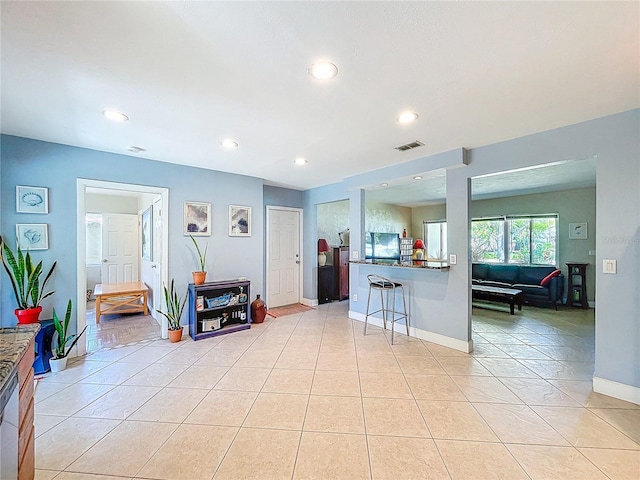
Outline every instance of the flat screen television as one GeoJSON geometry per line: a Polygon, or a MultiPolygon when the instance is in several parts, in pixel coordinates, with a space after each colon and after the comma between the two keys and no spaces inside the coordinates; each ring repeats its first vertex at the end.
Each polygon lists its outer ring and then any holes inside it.
{"type": "Polygon", "coordinates": [[[365,259],[390,260],[400,260],[400,242],[398,233],[368,232],[365,235],[365,259]]]}

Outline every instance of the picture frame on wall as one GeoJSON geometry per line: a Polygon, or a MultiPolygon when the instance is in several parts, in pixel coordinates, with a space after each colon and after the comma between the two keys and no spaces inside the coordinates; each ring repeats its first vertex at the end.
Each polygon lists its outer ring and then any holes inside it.
{"type": "Polygon", "coordinates": [[[16,230],[17,244],[20,249],[24,251],[41,250],[48,250],[48,224],[16,224],[16,230]]]}
{"type": "Polygon", "coordinates": [[[16,188],[16,213],[26,213],[45,214],[49,213],[48,208],[48,188],[44,187],[40,187],[17,185],[16,188]]]}
{"type": "Polygon", "coordinates": [[[211,204],[209,203],[185,201],[184,204],[184,235],[203,236],[211,236],[211,204]]]}
{"type": "Polygon", "coordinates": [[[151,205],[148,209],[143,212],[141,216],[141,237],[142,259],[149,261],[153,260],[153,221],[152,210],[153,206],[151,205]]]}
{"type": "Polygon", "coordinates": [[[251,236],[251,207],[245,206],[229,205],[229,236],[242,237],[247,237],[251,236]]]}
{"type": "Polygon", "coordinates": [[[587,231],[587,223],[569,223],[569,239],[587,239],[588,232],[587,231]]]}

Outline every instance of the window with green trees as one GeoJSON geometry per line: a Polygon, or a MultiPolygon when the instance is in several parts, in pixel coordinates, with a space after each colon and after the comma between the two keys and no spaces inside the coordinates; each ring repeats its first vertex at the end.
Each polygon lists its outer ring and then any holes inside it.
{"type": "Polygon", "coordinates": [[[510,216],[472,220],[471,237],[471,249],[473,262],[518,264],[533,265],[557,265],[557,214],[548,214],[546,215],[524,216],[510,216]]]}

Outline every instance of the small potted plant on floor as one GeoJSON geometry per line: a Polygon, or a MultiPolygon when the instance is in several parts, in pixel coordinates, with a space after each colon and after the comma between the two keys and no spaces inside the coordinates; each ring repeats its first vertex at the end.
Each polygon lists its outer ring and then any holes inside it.
{"type": "Polygon", "coordinates": [[[41,302],[54,293],[54,291],[44,292],[45,288],[55,269],[57,263],[55,261],[40,284],[40,278],[43,272],[43,262],[34,265],[29,252],[24,255],[20,247],[17,247],[17,254],[13,253],[9,246],[0,236],[0,257],[5,270],[9,276],[18,307],[14,312],[19,323],[37,323],[39,315],[42,310],[41,302]]]}
{"type": "Polygon", "coordinates": [[[178,296],[174,286],[174,280],[172,278],[169,289],[163,284],[166,312],[158,311],[168,319],[168,330],[169,338],[172,343],[178,342],[182,339],[183,328],[180,324],[180,320],[186,303],[187,297],[186,293],[182,296],[178,296]]]}
{"type": "Polygon", "coordinates": [[[191,240],[192,240],[199,258],[199,263],[200,271],[196,271],[192,272],[193,277],[195,285],[202,285],[205,281],[207,272],[205,270],[206,258],[208,247],[208,245],[206,245],[204,250],[204,254],[202,254],[199,246],[194,237],[190,235],[191,240]]]}
{"type": "Polygon", "coordinates": [[[56,313],[55,308],[53,310],[53,321],[57,336],[57,340],[54,336],[52,348],[53,356],[49,361],[52,373],[64,370],[66,367],[68,355],[87,328],[87,326],[78,334],[68,334],[68,329],[71,317],[72,309],[72,301],[69,299],[63,323],[61,322],[56,313]]]}

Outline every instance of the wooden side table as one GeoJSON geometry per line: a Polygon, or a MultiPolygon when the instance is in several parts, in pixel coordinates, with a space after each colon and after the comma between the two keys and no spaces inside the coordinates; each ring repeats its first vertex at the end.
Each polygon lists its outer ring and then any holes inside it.
{"type": "Polygon", "coordinates": [[[586,263],[566,263],[568,270],[568,284],[567,305],[582,308],[589,308],[586,293],[586,267],[590,264],[586,263]]]}

